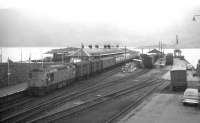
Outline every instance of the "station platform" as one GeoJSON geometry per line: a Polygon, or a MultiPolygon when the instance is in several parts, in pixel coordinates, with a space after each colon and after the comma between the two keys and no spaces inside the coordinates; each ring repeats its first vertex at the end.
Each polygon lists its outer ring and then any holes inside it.
{"type": "Polygon", "coordinates": [[[26,83],[22,83],[11,86],[6,87],[2,88],[0,88],[0,98],[3,97],[5,97],[13,94],[19,92],[23,91],[28,87],[28,83],[24,82],[26,83]]]}
{"type": "Polygon", "coordinates": [[[140,111],[135,110],[131,112],[118,122],[121,123],[199,123],[200,119],[199,114],[200,116],[200,109],[199,107],[191,106],[184,106],[181,101],[182,96],[183,94],[182,93],[178,94],[155,94],[149,102],[139,110],[140,111]]]}

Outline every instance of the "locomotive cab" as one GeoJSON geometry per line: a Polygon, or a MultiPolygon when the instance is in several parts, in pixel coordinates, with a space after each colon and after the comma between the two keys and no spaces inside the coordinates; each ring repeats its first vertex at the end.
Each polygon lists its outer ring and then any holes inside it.
{"type": "Polygon", "coordinates": [[[44,86],[45,82],[43,82],[47,80],[47,75],[44,70],[38,69],[32,69],[34,70],[30,71],[29,76],[30,82],[29,80],[28,86],[31,87],[38,87],[45,86],[45,84],[44,86]]]}
{"type": "Polygon", "coordinates": [[[27,91],[29,95],[34,95],[32,96],[39,95],[44,95],[46,93],[45,89],[44,89],[48,81],[47,74],[45,71],[46,70],[40,69],[34,69],[30,71],[29,74],[28,90],[29,91],[27,91]]]}

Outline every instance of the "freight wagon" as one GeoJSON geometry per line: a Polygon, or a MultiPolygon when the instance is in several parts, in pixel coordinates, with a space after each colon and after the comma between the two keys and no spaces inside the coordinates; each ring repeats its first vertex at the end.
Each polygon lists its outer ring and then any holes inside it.
{"type": "Polygon", "coordinates": [[[166,56],[166,65],[173,65],[173,53],[168,53],[166,56]]]}
{"type": "Polygon", "coordinates": [[[107,57],[109,58],[105,58],[101,59],[102,63],[102,69],[105,70],[115,65],[116,63],[116,61],[114,57],[107,57]]]}
{"type": "Polygon", "coordinates": [[[102,71],[102,62],[99,60],[93,60],[91,61],[90,62],[90,68],[91,74],[90,75],[96,74],[97,73],[101,71],[102,71]]]}
{"type": "Polygon", "coordinates": [[[74,79],[79,80],[88,78],[91,73],[90,64],[91,63],[84,61],[86,62],[78,62],[73,64],[76,66],[75,72],[76,70],[75,74],[76,72],[76,78],[74,79]]]}
{"type": "Polygon", "coordinates": [[[153,68],[153,66],[157,59],[158,59],[158,55],[156,54],[146,55],[148,54],[141,54],[142,60],[145,68],[153,68]]]}
{"type": "Polygon", "coordinates": [[[170,71],[171,81],[171,86],[173,90],[175,90],[182,89],[180,90],[185,89],[186,89],[187,85],[187,73],[186,68],[174,68],[170,71]]]}

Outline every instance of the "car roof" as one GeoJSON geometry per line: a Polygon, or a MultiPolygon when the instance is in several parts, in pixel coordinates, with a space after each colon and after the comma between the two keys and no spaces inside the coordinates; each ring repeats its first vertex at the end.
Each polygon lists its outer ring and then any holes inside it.
{"type": "Polygon", "coordinates": [[[187,88],[184,93],[184,96],[186,94],[190,94],[195,95],[193,94],[198,94],[198,89],[191,88],[187,88]]]}

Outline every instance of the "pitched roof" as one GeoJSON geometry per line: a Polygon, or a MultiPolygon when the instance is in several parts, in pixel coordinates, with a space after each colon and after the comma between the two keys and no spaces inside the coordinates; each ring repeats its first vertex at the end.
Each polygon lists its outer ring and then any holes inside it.
{"type": "Polygon", "coordinates": [[[147,53],[161,53],[159,50],[155,49],[152,50],[147,53]]]}
{"type": "Polygon", "coordinates": [[[70,52],[74,52],[78,50],[79,49],[81,48],[69,47],[67,47],[67,48],[53,49],[50,51],[46,52],[46,54],[51,54],[56,53],[60,54],[58,53],[69,53],[70,55],[70,52]]]}
{"type": "MultiPolygon", "coordinates": [[[[71,54],[71,56],[97,56],[106,55],[117,54],[124,53],[124,51],[125,53],[125,50],[118,48],[104,49],[106,48],[94,48],[92,49],[87,48],[81,49],[80,49],[76,51],[76,52],[71,54]]],[[[126,52],[129,52],[129,50],[126,51],[126,52]]]]}

